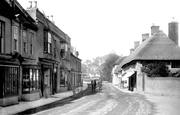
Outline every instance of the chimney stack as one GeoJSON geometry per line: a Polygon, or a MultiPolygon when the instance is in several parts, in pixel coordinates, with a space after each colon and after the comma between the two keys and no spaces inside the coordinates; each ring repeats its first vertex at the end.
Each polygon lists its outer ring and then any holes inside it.
{"type": "Polygon", "coordinates": [[[153,35],[159,30],[159,26],[155,26],[154,23],[151,27],[151,35],[153,35]]]}
{"type": "Polygon", "coordinates": [[[142,42],[146,40],[148,37],[149,39],[149,33],[145,33],[143,34],[142,35],[142,42]]]}
{"type": "Polygon", "coordinates": [[[34,1],[35,5],[34,7],[37,8],[37,1],[34,1]]]}
{"type": "Polygon", "coordinates": [[[134,44],[134,51],[140,44],[140,42],[139,41],[135,41],[134,44]]]}
{"type": "Polygon", "coordinates": [[[130,50],[130,55],[134,50],[132,47],[130,50]]]}
{"type": "Polygon", "coordinates": [[[29,1],[30,5],[29,9],[30,8],[32,8],[32,1],[29,1]]]}
{"type": "Polygon", "coordinates": [[[168,25],[168,37],[178,45],[178,22],[174,20],[174,17],[172,22],[171,20],[170,24],[169,22],[168,25]]]}

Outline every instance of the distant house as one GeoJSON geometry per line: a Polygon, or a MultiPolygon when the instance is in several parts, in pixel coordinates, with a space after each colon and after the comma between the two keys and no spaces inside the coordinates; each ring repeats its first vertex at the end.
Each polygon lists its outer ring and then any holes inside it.
{"type": "MultiPolygon", "coordinates": [[[[154,29],[156,29],[156,31],[154,31],[151,27],[152,35],[151,33],[152,36],[144,40],[141,45],[136,48],[131,54],[120,63],[119,68],[120,68],[125,71],[128,71],[133,68],[134,70],[135,75],[129,76],[129,88],[132,92],[135,88],[138,91],[142,91],[154,93],[155,92],[161,94],[167,94],[173,89],[170,89],[170,87],[175,89],[172,90],[175,90],[177,86],[180,86],[180,83],[175,84],[173,83],[169,79],[169,81],[163,78],[156,81],[158,81],[156,87],[152,82],[156,83],[155,82],[155,79],[151,80],[143,73],[141,69],[143,61],[144,62],[151,62],[156,61],[165,62],[171,72],[174,72],[180,70],[180,48],[178,45],[178,22],[170,22],[169,25],[169,38],[163,31],[159,30],[158,31],[159,27],[154,29]],[[169,82],[169,84],[165,83],[169,82]]],[[[177,94],[177,91],[174,92],[177,94]]]]}
{"type": "Polygon", "coordinates": [[[121,80],[121,76],[119,76],[118,69],[118,65],[126,58],[124,57],[120,57],[113,65],[112,71],[111,75],[112,73],[112,83],[115,85],[119,85],[120,87],[121,80]]]}

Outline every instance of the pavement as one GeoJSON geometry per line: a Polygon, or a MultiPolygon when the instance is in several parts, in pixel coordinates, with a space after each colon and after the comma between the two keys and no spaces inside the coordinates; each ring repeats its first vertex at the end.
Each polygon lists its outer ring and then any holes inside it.
{"type": "MultiPolygon", "coordinates": [[[[58,93],[54,95],[52,95],[48,98],[47,99],[43,98],[41,98],[41,99],[29,102],[20,101],[18,104],[5,107],[0,107],[0,115],[11,115],[25,111],[31,109],[46,105],[48,105],[54,102],[60,101],[61,100],[65,100],[72,97],[73,96],[73,92],[71,91],[68,91],[64,92],[58,93]]],[[[76,93],[78,93],[78,96],[81,96],[81,93],[86,90],[88,86],[87,84],[83,84],[82,90],[80,87],[76,89],[76,93]],[[79,91],[83,90],[82,91],[82,92],[79,91]]]]}
{"type": "Polygon", "coordinates": [[[127,89],[120,89],[118,86],[114,85],[114,87],[115,87],[121,91],[127,93],[138,93],[144,95],[148,101],[151,101],[149,102],[153,103],[154,107],[153,106],[154,112],[153,110],[153,115],[179,115],[180,113],[180,96],[164,96],[152,94],[145,93],[141,93],[134,91],[135,92],[130,91],[127,89]]]}

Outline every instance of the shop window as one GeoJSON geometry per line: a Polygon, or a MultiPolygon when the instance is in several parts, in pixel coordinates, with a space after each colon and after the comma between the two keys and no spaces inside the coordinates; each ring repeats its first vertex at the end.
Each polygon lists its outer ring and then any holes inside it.
{"type": "Polygon", "coordinates": [[[1,21],[0,22],[0,53],[4,53],[4,45],[5,31],[5,23],[1,21]]]}
{"type": "Polygon", "coordinates": [[[18,67],[12,67],[4,66],[0,66],[1,79],[0,82],[0,95],[1,99],[3,97],[7,97],[11,96],[18,95],[18,67]]]}
{"type": "Polygon", "coordinates": [[[39,89],[39,70],[38,69],[24,68],[23,69],[23,93],[35,91],[39,89]]]}

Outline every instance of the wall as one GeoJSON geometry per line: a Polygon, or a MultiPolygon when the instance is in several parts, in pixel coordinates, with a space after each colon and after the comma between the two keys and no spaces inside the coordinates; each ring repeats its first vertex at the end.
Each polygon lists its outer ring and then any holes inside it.
{"type": "Polygon", "coordinates": [[[145,92],[150,93],[161,95],[173,95],[180,96],[180,78],[168,77],[162,77],[150,78],[145,75],[145,92]]]}
{"type": "Polygon", "coordinates": [[[12,40],[12,36],[11,32],[12,34],[11,29],[12,31],[11,21],[9,19],[2,16],[0,16],[0,20],[5,22],[5,44],[4,42],[5,47],[4,51],[6,51],[3,53],[11,53],[12,51],[12,42],[11,44],[12,40]]]}

